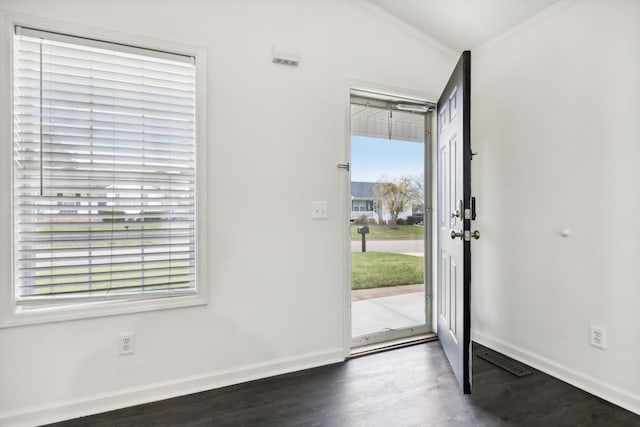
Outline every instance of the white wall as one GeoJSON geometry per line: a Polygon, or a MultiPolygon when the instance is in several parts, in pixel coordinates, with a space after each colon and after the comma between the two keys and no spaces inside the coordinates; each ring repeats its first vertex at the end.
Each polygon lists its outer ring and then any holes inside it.
{"type": "Polygon", "coordinates": [[[636,225],[640,204],[640,1],[632,0],[572,0],[474,52],[472,70],[472,145],[479,154],[473,160],[473,191],[478,197],[478,228],[482,233],[482,239],[474,243],[472,296],[474,336],[477,340],[512,355],[630,409],[640,414],[640,231],[636,225]],[[606,327],[608,348],[604,351],[588,345],[589,324],[606,327]],[[560,230],[567,226],[574,233],[568,238],[560,237],[560,230]]]}
{"type": "MultiPolygon", "coordinates": [[[[208,180],[205,184],[208,196],[209,306],[0,329],[0,425],[43,423],[340,360],[344,356],[346,229],[349,212],[346,175],[335,167],[345,156],[348,111],[347,80],[355,79],[427,94],[439,94],[457,57],[355,0],[149,1],[1,0],[0,9],[158,39],[202,46],[208,50],[208,180]],[[301,48],[302,64],[297,68],[271,64],[272,44],[301,48]],[[120,331],[136,331],[136,355],[124,357],[116,355],[117,337],[120,331]],[[328,200],[330,220],[310,220],[310,201],[328,200]]],[[[10,195],[9,170],[0,173],[1,223],[7,225],[10,195]]],[[[0,243],[7,248],[11,229],[7,226],[0,233],[0,243]]],[[[0,141],[3,156],[9,156],[11,141],[0,141]]],[[[9,251],[5,248],[3,266],[8,268],[9,251]]],[[[1,286],[11,286],[5,271],[1,286]]],[[[6,86],[8,77],[6,70],[0,77],[6,86]]]]}

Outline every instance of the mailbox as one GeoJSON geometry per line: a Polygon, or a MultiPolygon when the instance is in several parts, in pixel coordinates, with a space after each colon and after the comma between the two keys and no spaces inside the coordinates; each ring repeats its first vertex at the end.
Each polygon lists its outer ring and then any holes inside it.
{"type": "Polygon", "coordinates": [[[364,234],[362,235],[369,233],[369,227],[367,226],[360,226],[362,227],[358,227],[357,232],[360,234],[364,234]]]}
{"type": "Polygon", "coordinates": [[[362,235],[362,251],[363,253],[366,252],[366,234],[369,233],[369,227],[365,225],[357,228],[357,232],[362,235]]]}

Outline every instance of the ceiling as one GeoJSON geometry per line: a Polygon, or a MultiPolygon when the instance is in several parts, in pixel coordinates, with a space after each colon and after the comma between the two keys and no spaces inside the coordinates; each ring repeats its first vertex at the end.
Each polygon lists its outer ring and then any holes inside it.
{"type": "Polygon", "coordinates": [[[457,52],[478,47],[485,42],[511,29],[541,11],[563,0],[367,0],[371,3],[383,9],[457,52]]]}

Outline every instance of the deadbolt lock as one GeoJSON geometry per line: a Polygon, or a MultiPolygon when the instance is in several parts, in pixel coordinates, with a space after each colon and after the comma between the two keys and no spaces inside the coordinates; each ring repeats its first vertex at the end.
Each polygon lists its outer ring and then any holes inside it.
{"type": "Polygon", "coordinates": [[[457,218],[462,219],[463,204],[463,200],[459,200],[455,211],[451,213],[451,217],[453,218],[457,218]]]}

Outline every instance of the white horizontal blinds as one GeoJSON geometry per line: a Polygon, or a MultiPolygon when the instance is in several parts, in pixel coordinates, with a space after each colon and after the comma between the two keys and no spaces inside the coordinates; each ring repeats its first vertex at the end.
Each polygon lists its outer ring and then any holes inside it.
{"type": "Polygon", "coordinates": [[[367,105],[352,104],[351,105],[351,131],[352,135],[397,140],[416,142],[424,143],[425,133],[425,113],[403,111],[395,109],[383,108],[367,105]]]}
{"type": "Polygon", "coordinates": [[[67,38],[59,42],[59,35],[40,32],[34,37],[17,32],[14,45],[14,185],[16,269],[16,300],[23,304],[70,299],[128,298],[179,295],[195,292],[195,67],[193,61],[166,59],[151,51],[147,57],[141,49],[132,54],[115,45],[113,50],[97,47],[82,39],[67,38]]]}

